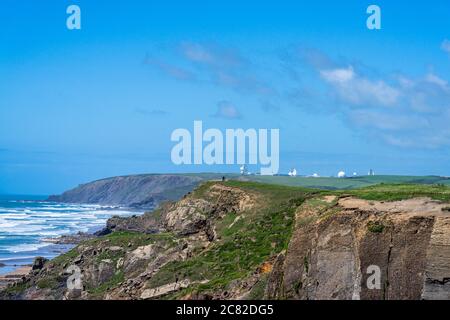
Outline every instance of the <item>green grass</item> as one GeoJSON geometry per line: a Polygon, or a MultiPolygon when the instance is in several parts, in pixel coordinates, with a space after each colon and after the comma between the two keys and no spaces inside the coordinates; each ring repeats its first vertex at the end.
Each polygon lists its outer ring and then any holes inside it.
{"type": "Polygon", "coordinates": [[[57,287],[58,287],[58,282],[53,278],[46,277],[39,280],[36,284],[39,289],[53,289],[57,287]]]}
{"type": "Polygon", "coordinates": [[[100,243],[104,245],[113,246],[118,246],[124,248],[128,250],[133,250],[140,246],[148,245],[157,241],[164,241],[172,243],[175,241],[173,234],[169,233],[147,234],[137,232],[122,231],[118,232],[114,232],[106,236],[90,240],[84,243],[87,245],[96,245],[100,243]]]}
{"type": "Polygon", "coordinates": [[[243,278],[254,272],[256,268],[270,257],[287,248],[291,233],[296,208],[310,195],[309,191],[299,188],[274,185],[267,185],[250,182],[231,181],[223,183],[228,186],[238,187],[247,191],[258,193],[260,207],[240,214],[241,218],[231,228],[230,226],[238,215],[230,212],[223,220],[217,222],[217,230],[220,240],[214,244],[207,250],[185,261],[175,261],[166,265],[146,283],[150,287],[156,287],[173,282],[177,276],[195,281],[209,280],[207,284],[195,285],[176,294],[172,297],[180,296],[188,292],[198,290],[204,292],[226,287],[232,280],[243,278]]]}
{"type": "Polygon", "coordinates": [[[8,287],[4,289],[1,293],[3,294],[10,295],[14,295],[23,293],[26,289],[30,288],[32,286],[28,283],[16,283],[16,284],[8,286],[8,287]]]}
{"type": "Polygon", "coordinates": [[[307,188],[313,188],[329,190],[346,190],[358,188],[362,188],[382,183],[389,184],[442,184],[450,186],[450,178],[446,178],[437,176],[399,176],[378,175],[374,176],[366,176],[346,178],[322,177],[318,178],[306,177],[269,176],[247,176],[244,178],[252,181],[264,183],[277,184],[289,186],[295,186],[307,188]]]}
{"type": "Polygon", "coordinates": [[[390,201],[402,200],[420,197],[427,197],[445,202],[450,202],[450,187],[445,185],[431,185],[409,184],[379,184],[379,185],[337,193],[340,194],[346,194],[367,200],[390,201]]]}
{"type": "MultiPolygon", "coordinates": [[[[325,195],[349,195],[370,200],[389,201],[407,199],[415,197],[430,197],[437,200],[450,201],[450,187],[444,185],[426,184],[382,184],[351,190],[317,190],[294,186],[288,186],[277,184],[267,184],[251,181],[246,182],[233,180],[224,182],[225,186],[236,187],[256,195],[258,208],[244,213],[230,213],[221,220],[216,222],[217,230],[220,240],[207,250],[185,261],[177,261],[167,264],[146,284],[150,287],[156,287],[169,283],[174,282],[176,277],[187,278],[193,281],[209,280],[207,284],[196,285],[169,296],[171,298],[178,298],[187,293],[195,291],[207,292],[225,288],[232,280],[244,278],[254,271],[256,267],[272,256],[286,249],[291,234],[295,211],[300,204],[305,204],[323,212],[319,219],[326,219],[340,210],[335,207],[337,200],[328,203],[318,197],[325,195]]],[[[208,182],[199,187],[193,194],[194,197],[207,197],[207,191],[212,182],[208,182]]],[[[368,230],[375,233],[382,233],[385,227],[382,223],[376,222],[367,226],[368,230]]],[[[315,217],[306,217],[298,224],[308,224],[315,221],[315,217]]]]}
{"type": "MultiPolygon", "coordinates": [[[[406,177],[380,176],[345,179],[326,178],[276,177],[251,176],[246,178],[254,181],[228,180],[220,183],[226,186],[239,188],[255,196],[255,207],[242,213],[230,212],[222,218],[214,221],[218,238],[207,250],[199,248],[190,259],[171,262],[163,266],[147,283],[147,287],[155,287],[174,282],[176,278],[186,278],[195,281],[209,280],[209,283],[192,285],[188,288],[163,298],[178,298],[190,292],[213,292],[219,289],[225,289],[233,280],[242,279],[252,274],[258,266],[287,248],[291,235],[294,222],[294,216],[298,206],[304,204],[318,211],[319,215],[304,217],[296,222],[301,226],[312,223],[318,219],[326,219],[336,213],[339,209],[336,205],[337,200],[329,203],[319,197],[326,195],[351,196],[373,201],[391,201],[422,197],[428,197],[450,203],[450,188],[448,184],[450,180],[437,177],[406,177]]],[[[172,245],[177,244],[178,238],[171,233],[147,234],[132,232],[114,232],[106,236],[86,241],[82,245],[100,247],[120,246],[126,250],[120,251],[103,250],[96,258],[97,263],[107,258],[115,262],[126,252],[142,246],[157,242],[172,245]]],[[[75,248],[51,261],[59,267],[54,269],[54,274],[42,278],[35,284],[40,288],[56,288],[59,280],[58,273],[80,254],[75,248]]],[[[92,296],[100,298],[110,289],[115,287],[125,280],[124,270],[116,270],[115,275],[108,281],[100,286],[88,289],[92,296]]],[[[208,191],[211,185],[219,182],[204,182],[190,195],[195,198],[203,198],[214,200],[208,191]]],[[[261,299],[266,279],[264,275],[249,295],[261,299]]],[[[368,231],[375,233],[382,233],[385,227],[380,221],[367,224],[368,231]]],[[[27,283],[6,289],[11,293],[20,293],[27,288],[27,283]]],[[[309,261],[305,256],[304,266],[307,271],[309,265],[309,261]]]]}
{"type": "Polygon", "coordinates": [[[72,260],[76,258],[79,254],[76,248],[74,248],[64,254],[61,255],[54,258],[52,261],[55,265],[63,265],[68,263],[72,260]]]}
{"type": "Polygon", "coordinates": [[[95,299],[98,298],[102,298],[106,292],[113,288],[117,287],[120,283],[124,281],[125,279],[124,273],[121,271],[117,271],[114,275],[110,280],[104,283],[99,286],[92,288],[88,288],[88,292],[93,296],[91,297],[95,299]]]}
{"type": "Polygon", "coordinates": [[[262,300],[264,297],[265,290],[268,280],[268,274],[264,274],[254,286],[251,290],[249,294],[246,298],[248,300],[262,300]]]}

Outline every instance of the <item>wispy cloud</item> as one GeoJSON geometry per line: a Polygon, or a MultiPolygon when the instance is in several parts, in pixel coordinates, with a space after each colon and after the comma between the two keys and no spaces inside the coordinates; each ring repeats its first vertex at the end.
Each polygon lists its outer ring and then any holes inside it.
{"type": "Polygon", "coordinates": [[[147,54],[144,60],[144,64],[150,65],[154,66],[166,74],[178,80],[188,81],[192,81],[196,80],[195,74],[191,71],[186,69],[159,59],[153,58],[147,54]]]}
{"type": "Polygon", "coordinates": [[[263,102],[261,105],[261,109],[265,112],[271,113],[274,112],[280,112],[281,108],[277,105],[270,102],[263,102]]]}
{"type": "Polygon", "coordinates": [[[172,53],[178,53],[178,57],[180,64],[189,68],[177,66],[162,59],[152,59],[146,58],[147,63],[157,67],[169,76],[178,80],[189,81],[198,81],[230,89],[240,93],[251,94],[257,96],[269,97],[277,94],[277,90],[257,71],[262,69],[257,67],[247,59],[242,56],[239,51],[233,48],[214,44],[208,44],[192,42],[182,42],[172,49],[172,53]]]}
{"type": "MultiPolygon", "coordinates": [[[[261,110],[267,113],[279,114],[285,106],[299,106],[307,112],[331,112],[341,117],[344,122],[364,135],[377,138],[388,144],[405,147],[436,148],[450,145],[450,134],[447,128],[450,121],[450,87],[448,81],[437,72],[430,72],[419,77],[396,73],[384,74],[358,61],[353,61],[343,57],[336,59],[319,50],[311,48],[288,48],[281,51],[278,68],[272,66],[270,71],[258,60],[246,58],[237,48],[208,43],[192,42],[182,42],[171,48],[169,56],[177,56],[170,63],[162,59],[147,59],[147,63],[155,66],[174,79],[218,86],[260,101],[261,110]]],[[[238,119],[243,117],[238,109],[230,102],[224,101],[218,104],[216,113],[212,116],[228,119],[238,119]]],[[[441,45],[443,50],[450,53],[450,40],[444,40],[441,45]]]]}
{"type": "Polygon", "coordinates": [[[404,147],[427,148],[436,148],[450,145],[450,130],[447,125],[450,121],[450,87],[448,81],[435,73],[431,72],[417,78],[397,74],[385,75],[369,75],[353,64],[341,64],[333,61],[322,54],[313,53],[315,57],[322,57],[307,60],[316,71],[318,76],[326,86],[329,96],[334,98],[328,102],[329,111],[339,113],[347,123],[371,137],[376,137],[391,145],[404,147]]]}
{"type": "Polygon", "coordinates": [[[441,49],[448,53],[449,55],[450,53],[450,40],[446,39],[442,42],[441,47],[441,49]]]}
{"type": "Polygon", "coordinates": [[[142,108],[135,108],[135,112],[142,115],[153,116],[165,116],[169,114],[169,112],[159,109],[154,109],[150,110],[142,108]]]}
{"type": "Polygon", "coordinates": [[[319,71],[322,78],[333,87],[339,98],[346,102],[356,105],[369,104],[377,104],[383,106],[392,106],[397,103],[401,95],[400,91],[382,80],[373,80],[357,74],[352,66],[345,68],[339,68],[328,70],[321,70],[319,71]]]}
{"type": "Polygon", "coordinates": [[[227,119],[241,119],[242,117],[241,113],[239,111],[233,104],[228,101],[220,101],[217,106],[217,110],[215,114],[213,114],[213,117],[215,117],[227,119]]]}

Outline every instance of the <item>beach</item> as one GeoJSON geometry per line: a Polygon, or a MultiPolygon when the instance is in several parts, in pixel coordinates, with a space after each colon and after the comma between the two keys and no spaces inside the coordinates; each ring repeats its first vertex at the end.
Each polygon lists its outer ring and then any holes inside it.
{"type": "Polygon", "coordinates": [[[18,195],[0,195],[0,277],[4,278],[7,275],[14,276],[14,271],[23,266],[31,265],[36,257],[43,257],[51,259],[70,250],[76,244],[76,240],[88,239],[90,234],[104,227],[108,218],[115,215],[126,216],[135,214],[137,212],[119,208],[112,209],[104,206],[88,204],[69,204],[46,201],[47,196],[18,195]]]}
{"type": "Polygon", "coordinates": [[[9,283],[10,284],[20,280],[24,277],[28,275],[32,269],[31,266],[22,266],[10,272],[0,276],[0,289],[7,287],[9,283]]]}

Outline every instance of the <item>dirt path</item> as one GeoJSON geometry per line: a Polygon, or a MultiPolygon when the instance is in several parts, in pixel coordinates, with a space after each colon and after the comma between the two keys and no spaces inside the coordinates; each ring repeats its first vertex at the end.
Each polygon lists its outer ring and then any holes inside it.
{"type": "Polygon", "coordinates": [[[346,209],[358,209],[367,211],[382,212],[401,214],[424,216],[435,216],[450,217],[450,212],[444,209],[449,207],[449,205],[429,198],[417,198],[405,200],[388,202],[384,201],[371,201],[351,197],[347,198],[343,198],[339,200],[339,205],[346,209]]]}

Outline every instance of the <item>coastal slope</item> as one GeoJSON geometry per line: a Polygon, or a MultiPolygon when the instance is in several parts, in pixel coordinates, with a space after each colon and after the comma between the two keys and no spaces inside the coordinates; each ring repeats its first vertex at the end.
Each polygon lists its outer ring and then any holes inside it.
{"type": "Polygon", "coordinates": [[[203,179],[202,177],[193,175],[163,175],[136,175],[115,177],[99,180],[84,184],[65,192],[61,195],[53,195],[48,198],[49,201],[68,203],[75,203],[94,204],[129,207],[151,209],[157,206],[160,202],[170,200],[176,200],[188,192],[193,190],[203,179]]]}
{"type": "Polygon", "coordinates": [[[440,185],[379,185],[356,190],[329,191],[237,181],[205,182],[177,202],[166,203],[156,210],[140,216],[109,219],[104,235],[83,242],[67,253],[43,264],[23,279],[0,293],[0,299],[311,299],[370,299],[385,300],[450,299],[450,188],[440,185]],[[81,270],[82,287],[78,289],[67,288],[75,266],[81,270]]]}
{"type": "Polygon", "coordinates": [[[413,176],[360,176],[343,179],[330,177],[315,178],[311,177],[302,177],[247,175],[211,173],[199,173],[195,174],[146,174],[112,177],[83,184],[59,195],[49,196],[48,201],[68,203],[98,204],[103,205],[152,209],[162,202],[169,200],[177,200],[198,186],[201,182],[213,180],[221,180],[224,176],[227,180],[232,179],[236,180],[269,184],[330,190],[340,190],[360,188],[383,183],[398,184],[402,183],[431,185],[435,184],[450,185],[450,178],[434,176],[417,177],[413,176]]]}

